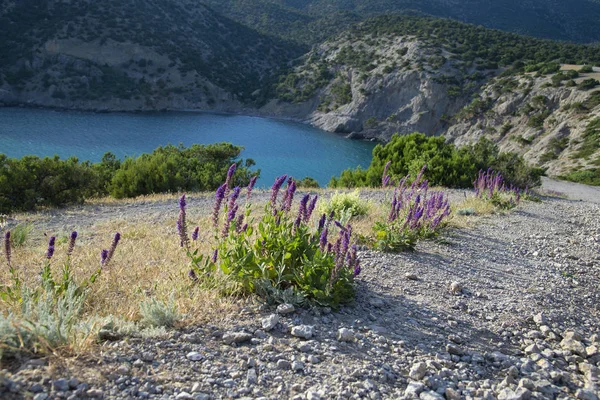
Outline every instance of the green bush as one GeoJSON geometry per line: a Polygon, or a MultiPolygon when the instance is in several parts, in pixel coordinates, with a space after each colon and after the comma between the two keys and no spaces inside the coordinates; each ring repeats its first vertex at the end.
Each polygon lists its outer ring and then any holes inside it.
{"type": "Polygon", "coordinates": [[[311,177],[304,177],[304,178],[300,180],[296,183],[299,188],[320,188],[318,181],[311,177]]]}
{"type": "MultiPolygon", "coordinates": [[[[155,193],[189,191],[200,191],[213,190],[218,187],[225,177],[229,166],[239,155],[243,148],[226,143],[207,145],[193,145],[188,148],[170,145],[158,148],[149,154],[144,154],[136,158],[126,158],[115,172],[109,185],[110,194],[115,198],[132,197],[155,193]]],[[[242,185],[247,184],[251,178],[250,167],[254,165],[254,160],[247,159],[245,163],[240,161],[234,177],[234,183],[242,185]]]]}
{"type": "Polygon", "coordinates": [[[580,73],[592,73],[593,71],[593,67],[590,65],[583,65],[579,70],[580,73]]]}
{"type": "Polygon", "coordinates": [[[282,301],[293,298],[295,303],[311,302],[334,307],[354,300],[354,277],[361,273],[355,247],[350,244],[352,229],[335,221],[338,231],[337,239],[330,243],[329,234],[334,231],[333,221],[322,216],[316,229],[309,223],[318,197],[303,196],[297,213],[292,213],[291,206],[296,186],[293,180],[289,181],[282,200],[278,199],[280,189],[288,176],[284,176],[277,179],[272,189],[271,201],[265,206],[265,214],[256,221],[251,217],[252,209],[248,202],[240,211],[237,202],[241,192],[238,186],[233,190],[221,212],[221,203],[225,198],[226,184],[222,185],[217,192],[214,219],[216,249],[210,258],[190,248],[190,242],[187,236],[185,218],[185,197],[180,198],[180,215],[178,225],[180,229],[180,241],[192,262],[191,278],[197,282],[210,282],[218,271],[233,280],[243,292],[261,295],[268,301],[282,301]]]}
{"type": "Polygon", "coordinates": [[[320,214],[330,215],[333,213],[334,218],[338,220],[346,219],[350,219],[351,217],[362,216],[367,214],[369,210],[369,205],[366,201],[361,199],[359,190],[354,191],[349,193],[339,192],[336,191],[326,203],[321,203],[319,210],[320,214]]]}
{"type": "Polygon", "coordinates": [[[588,78],[581,82],[577,87],[580,90],[589,90],[594,88],[599,85],[600,85],[599,81],[593,78],[588,78]]]}
{"type": "Polygon", "coordinates": [[[529,167],[520,155],[513,153],[501,153],[496,145],[488,139],[482,138],[477,143],[459,148],[446,142],[444,137],[428,137],[419,133],[415,133],[408,135],[394,135],[388,144],[376,146],[373,151],[373,158],[370,165],[367,169],[357,168],[343,171],[339,177],[333,177],[329,184],[330,187],[377,187],[382,185],[381,177],[386,163],[392,161],[388,172],[392,179],[397,181],[407,175],[416,176],[422,166],[426,164],[425,178],[433,185],[467,188],[471,186],[479,171],[490,167],[502,174],[507,182],[519,187],[532,187],[540,184],[540,177],[543,171],[529,167]]]}
{"type": "Polygon", "coordinates": [[[188,148],[172,145],[160,147],[150,154],[144,154],[137,158],[127,158],[122,162],[111,153],[106,153],[100,163],[79,162],[75,156],[62,161],[58,156],[42,158],[35,156],[26,156],[20,159],[9,158],[0,153],[0,213],[8,213],[16,211],[29,211],[41,207],[58,207],[70,204],[82,203],[85,199],[109,194],[118,198],[165,192],[214,190],[226,175],[229,164],[236,162],[240,165],[233,180],[241,184],[248,183],[251,177],[250,167],[254,165],[254,160],[236,160],[243,148],[227,143],[208,145],[193,145],[188,148]]]}

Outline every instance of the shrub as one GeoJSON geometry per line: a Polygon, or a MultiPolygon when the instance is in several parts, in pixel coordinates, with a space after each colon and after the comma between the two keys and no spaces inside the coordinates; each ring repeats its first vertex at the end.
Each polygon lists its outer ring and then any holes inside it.
{"type": "Polygon", "coordinates": [[[477,143],[459,148],[446,142],[443,137],[428,137],[419,133],[414,133],[409,135],[394,135],[388,144],[376,146],[373,151],[373,158],[370,165],[367,169],[360,168],[344,170],[339,177],[333,177],[329,184],[330,187],[345,187],[349,188],[366,186],[375,187],[380,186],[385,164],[390,160],[389,174],[393,180],[397,180],[407,175],[416,176],[423,165],[427,165],[424,178],[428,180],[430,184],[435,185],[466,188],[471,186],[479,170],[491,168],[500,172],[509,183],[519,187],[536,186],[540,184],[540,176],[544,174],[542,170],[529,167],[521,155],[514,153],[501,153],[496,144],[485,138],[480,139],[477,143]]]}
{"type": "MultiPolygon", "coordinates": [[[[436,235],[443,224],[443,219],[450,214],[450,207],[448,199],[443,192],[430,192],[428,182],[423,180],[423,174],[426,168],[424,166],[409,187],[409,176],[404,177],[394,189],[394,193],[387,220],[376,222],[373,228],[374,237],[372,241],[373,247],[380,250],[394,252],[414,249],[418,238],[428,238],[436,235]]],[[[389,180],[386,168],[382,179],[385,188],[389,180]]]]}
{"type": "MultiPolygon", "coordinates": [[[[264,214],[255,224],[252,217],[252,208],[249,202],[253,184],[248,185],[244,209],[240,209],[238,202],[241,192],[239,185],[231,191],[229,180],[217,190],[213,215],[215,249],[211,257],[199,254],[198,250],[191,250],[186,227],[185,197],[180,198],[180,215],[178,221],[180,243],[190,258],[192,267],[190,277],[197,282],[211,280],[219,271],[236,282],[241,290],[247,293],[255,293],[275,301],[291,297],[334,307],[352,301],[354,297],[354,278],[361,272],[355,245],[351,245],[352,228],[323,215],[316,228],[310,226],[311,217],[317,201],[317,196],[305,195],[301,200],[297,213],[292,214],[291,209],[297,183],[290,178],[281,200],[278,195],[287,178],[285,175],[276,179],[272,187],[271,198],[265,209],[264,214]],[[330,243],[330,235],[334,230],[335,225],[338,231],[337,238],[330,243]]],[[[197,239],[198,228],[193,232],[192,239],[197,239]]]]}
{"type": "Polygon", "coordinates": [[[341,193],[336,191],[331,197],[327,203],[322,203],[319,209],[320,213],[334,216],[332,217],[338,220],[343,219],[349,219],[352,217],[367,215],[369,208],[369,204],[360,198],[360,192],[356,190],[350,193],[341,193]]]}
{"type": "Polygon", "coordinates": [[[140,305],[140,310],[141,318],[140,322],[143,326],[150,327],[162,327],[169,328],[173,327],[180,318],[178,313],[176,304],[172,296],[167,302],[153,298],[143,301],[140,305]]]}
{"type": "Polygon", "coordinates": [[[593,71],[593,67],[590,65],[584,65],[579,69],[579,73],[592,73],[593,71]]]}
{"type": "Polygon", "coordinates": [[[599,85],[600,85],[599,81],[593,78],[588,78],[579,83],[580,84],[576,87],[580,90],[589,90],[594,88],[599,85]]]}
{"type": "Polygon", "coordinates": [[[297,182],[297,187],[300,188],[320,188],[318,181],[311,177],[305,177],[297,182]]]}
{"type": "Polygon", "coordinates": [[[9,158],[0,153],[0,213],[8,213],[16,211],[29,211],[41,207],[58,207],[70,204],[82,203],[85,199],[110,194],[118,198],[163,192],[214,190],[224,177],[231,162],[236,162],[239,166],[235,178],[238,183],[243,184],[249,181],[252,175],[249,169],[255,164],[252,159],[236,160],[243,148],[227,143],[220,143],[206,146],[192,145],[189,149],[182,146],[170,146],[160,147],[150,154],[144,154],[137,158],[127,158],[122,162],[111,153],[106,153],[100,163],[92,164],[88,162],[80,163],[75,156],[62,161],[58,156],[42,158],[34,156],[26,156],[20,159],[9,158]]]}
{"type": "Polygon", "coordinates": [[[19,224],[11,229],[11,236],[10,238],[12,247],[21,247],[25,245],[29,238],[30,233],[33,229],[33,224],[19,224]]]}

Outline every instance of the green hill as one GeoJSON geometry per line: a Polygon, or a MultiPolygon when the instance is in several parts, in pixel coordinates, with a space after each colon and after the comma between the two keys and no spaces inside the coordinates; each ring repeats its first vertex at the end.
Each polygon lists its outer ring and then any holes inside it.
{"type": "Polygon", "coordinates": [[[518,0],[499,0],[493,1],[471,0],[260,0],[256,1],[230,0],[205,0],[206,4],[239,21],[264,31],[306,42],[317,42],[331,34],[338,33],[347,27],[348,23],[369,17],[394,12],[414,12],[466,22],[520,34],[552,39],[587,43],[600,40],[600,31],[597,27],[600,16],[600,3],[596,0],[531,0],[526,2],[518,0]]]}
{"type": "Polygon", "coordinates": [[[52,0],[0,0],[0,87],[5,82],[18,91],[45,93],[49,91],[54,98],[93,98],[98,100],[116,98],[127,100],[135,98],[151,103],[153,98],[185,93],[208,102],[215,101],[215,93],[222,89],[243,100],[253,99],[252,93],[265,86],[275,72],[291,59],[301,53],[302,49],[276,38],[263,35],[250,28],[220,15],[198,2],[189,0],[108,0],[100,2],[89,0],[66,1],[52,0]]]}

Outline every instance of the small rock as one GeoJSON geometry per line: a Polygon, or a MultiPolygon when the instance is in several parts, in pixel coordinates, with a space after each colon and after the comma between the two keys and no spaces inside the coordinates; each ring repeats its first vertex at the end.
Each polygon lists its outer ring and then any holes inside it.
{"type": "Polygon", "coordinates": [[[406,272],[405,277],[407,280],[418,281],[419,279],[417,275],[413,273],[407,273],[406,272]]]}
{"type": "Polygon", "coordinates": [[[307,400],[321,400],[322,396],[318,393],[313,391],[308,391],[305,396],[307,400]]]}
{"type": "Polygon", "coordinates": [[[446,351],[452,355],[455,355],[460,356],[464,354],[463,350],[459,347],[453,344],[447,344],[446,347],[446,351]]]}
{"type": "Polygon", "coordinates": [[[560,343],[561,347],[565,350],[568,350],[581,356],[586,357],[587,355],[586,349],[584,345],[579,341],[574,339],[565,337],[560,343]]]}
{"type": "Polygon", "coordinates": [[[312,338],[313,334],[314,334],[314,330],[312,326],[304,325],[297,325],[299,326],[294,326],[291,331],[292,336],[308,339],[312,338]]]}
{"type": "Polygon", "coordinates": [[[61,392],[68,391],[69,389],[69,385],[67,380],[65,379],[60,379],[53,381],[52,386],[55,391],[61,392]]]}
{"type": "Polygon", "coordinates": [[[445,393],[446,399],[449,400],[461,400],[461,398],[462,398],[460,394],[456,389],[450,388],[446,388],[445,393]]]}
{"type": "Polygon", "coordinates": [[[455,281],[451,283],[449,288],[450,292],[454,295],[458,295],[462,293],[463,288],[462,284],[456,281],[455,281]]]}
{"type": "Polygon", "coordinates": [[[385,303],[382,299],[377,297],[372,297],[374,298],[369,299],[369,304],[374,307],[381,308],[385,305],[385,303]]]}
{"type": "Polygon", "coordinates": [[[273,314],[269,316],[262,319],[262,326],[265,331],[269,331],[273,329],[279,322],[279,317],[277,314],[273,314]]]}
{"type": "Polygon", "coordinates": [[[338,331],[337,336],[337,340],[341,342],[352,342],[355,340],[355,336],[353,331],[349,329],[345,328],[340,328],[338,331]]]}
{"type": "Polygon", "coordinates": [[[223,341],[227,344],[240,343],[248,341],[252,339],[253,335],[249,333],[245,332],[228,332],[223,335],[223,341]]]}
{"type": "Polygon", "coordinates": [[[252,368],[248,370],[247,375],[247,380],[248,384],[256,384],[258,380],[257,374],[255,369],[253,368],[252,368]]]}
{"type": "Polygon", "coordinates": [[[201,353],[193,351],[186,354],[186,358],[191,361],[200,361],[204,359],[204,357],[201,353]]]}
{"type": "Polygon", "coordinates": [[[420,363],[413,364],[413,365],[410,370],[409,375],[410,378],[417,381],[423,378],[425,375],[427,371],[427,367],[426,363],[422,362],[418,362],[420,363]]]}
{"type": "Polygon", "coordinates": [[[534,322],[539,325],[547,325],[548,321],[544,314],[542,313],[537,313],[533,318],[534,322]]]}
{"type": "Polygon", "coordinates": [[[445,398],[436,392],[432,391],[426,391],[428,392],[423,392],[419,395],[419,399],[424,400],[442,400],[445,398]]]}
{"type": "Polygon", "coordinates": [[[190,394],[186,392],[182,392],[176,395],[175,399],[182,400],[194,400],[194,397],[190,394]]]}
{"type": "Polygon", "coordinates": [[[425,386],[423,383],[419,382],[410,381],[407,386],[404,393],[405,397],[412,398],[418,398],[419,394],[425,390],[425,386]]]}
{"type": "Polygon", "coordinates": [[[48,399],[48,395],[45,393],[37,393],[33,398],[33,400],[46,400],[48,399]]]}
{"type": "Polygon", "coordinates": [[[130,368],[126,365],[120,365],[117,369],[117,373],[118,373],[122,375],[126,375],[130,373],[130,368]]]}
{"type": "Polygon", "coordinates": [[[297,361],[293,361],[291,365],[292,370],[296,371],[300,371],[304,369],[305,368],[305,364],[303,362],[297,361]]]}
{"type": "Polygon", "coordinates": [[[276,312],[279,314],[284,315],[292,313],[295,311],[295,307],[291,304],[282,304],[277,307],[276,312]]]}
{"type": "Polygon", "coordinates": [[[281,359],[277,361],[277,368],[283,370],[287,370],[291,368],[291,364],[290,362],[286,360],[281,359]]]}

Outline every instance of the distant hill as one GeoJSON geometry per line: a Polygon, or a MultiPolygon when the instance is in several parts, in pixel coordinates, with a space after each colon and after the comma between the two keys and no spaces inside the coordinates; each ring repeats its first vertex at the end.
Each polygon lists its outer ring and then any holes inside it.
{"type": "Polygon", "coordinates": [[[266,32],[273,33],[305,42],[318,42],[328,35],[338,33],[352,22],[372,16],[393,12],[413,12],[454,19],[460,21],[516,33],[550,39],[587,43],[600,40],[600,30],[597,25],[600,20],[600,2],[596,0],[496,0],[492,1],[488,0],[260,0],[252,1],[230,0],[204,0],[206,4],[237,20],[266,32]]]}
{"type": "Polygon", "coordinates": [[[302,52],[301,48],[274,37],[267,36],[217,13],[194,0],[104,0],[100,2],[91,0],[62,1],[58,0],[0,0],[0,89],[4,90],[4,98],[10,98],[5,92],[10,92],[15,100],[35,98],[38,103],[60,102],[65,99],[106,101],[118,98],[124,107],[141,103],[153,107],[168,106],[164,99],[175,96],[188,98],[180,106],[213,106],[221,100],[235,100],[254,101],[265,95],[260,89],[269,86],[270,79],[282,66],[302,52]]]}

